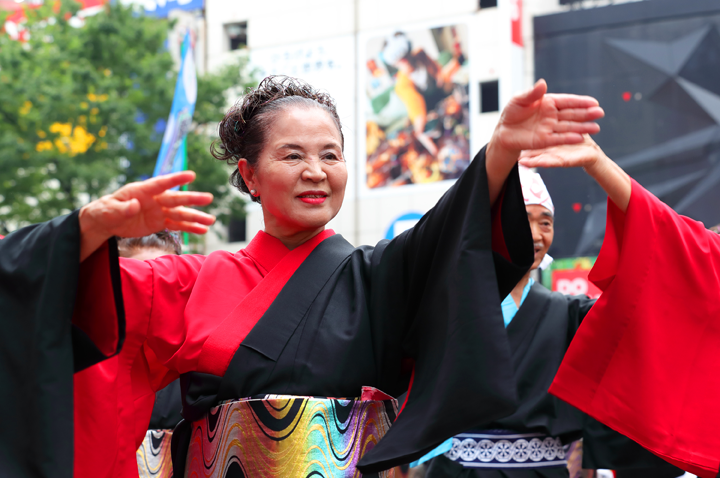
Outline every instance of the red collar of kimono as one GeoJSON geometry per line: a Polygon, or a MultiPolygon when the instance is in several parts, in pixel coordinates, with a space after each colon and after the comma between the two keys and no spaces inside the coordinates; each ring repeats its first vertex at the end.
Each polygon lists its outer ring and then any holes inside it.
{"type": "Polygon", "coordinates": [[[290,251],[277,239],[263,232],[258,233],[248,246],[246,252],[259,262],[261,266],[269,271],[262,281],[247,295],[240,302],[208,338],[203,347],[199,360],[197,371],[223,377],[235,352],[247,335],[262,317],[287,282],[310,254],[323,240],[335,234],[333,230],[327,229],[302,245],[290,251]]]}
{"type": "Polygon", "coordinates": [[[242,252],[250,256],[263,270],[265,276],[275,268],[275,267],[290,251],[280,240],[260,230],[242,252]]]}

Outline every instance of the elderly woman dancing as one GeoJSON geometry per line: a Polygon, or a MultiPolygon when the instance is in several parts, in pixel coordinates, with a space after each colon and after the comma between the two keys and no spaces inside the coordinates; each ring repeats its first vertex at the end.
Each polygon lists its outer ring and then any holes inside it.
{"type": "MultiPolygon", "coordinates": [[[[111,327],[124,310],[128,334],[119,361],[115,390],[123,407],[108,419],[117,422],[117,457],[116,476],[132,476],[121,464],[134,461],[135,447],[148,425],[135,423],[136,417],[148,416],[148,396],[179,376],[182,384],[184,420],[173,435],[173,459],[176,476],[354,476],[378,473],[419,457],[453,434],[512,412],[516,400],[510,353],[501,318],[500,302],[533,262],[533,249],[516,167],[521,150],[582,142],[582,134],[597,132],[602,111],[593,98],[547,94],[543,80],[508,104],[488,145],[480,151],[466,172],[416,226],[391,241],[356,248],[325,227],[342,206],[347,177],[342,129],[332,99],[295,79],[270,77],[253,90],[222,120],[215,156],[236,166],[231,182],[262,205],[265,229],[238,253],[216,252],[207,256],[167,256],[144,262],[111,259],[112,235],[141,236],[160,228],[146,222],[146,213],[157,207],[151,196],[120,191],[79,211],[83,263],[74,321],[80,328],[96,331],[111,327]],[[392,397],[407,391],[407,399],[398,408],[392,397]],[[132,214],[113,214],[132,201],[132,214]]],[[[172,217],[176,221],[193,220],[181,210],[172,217]]]]}

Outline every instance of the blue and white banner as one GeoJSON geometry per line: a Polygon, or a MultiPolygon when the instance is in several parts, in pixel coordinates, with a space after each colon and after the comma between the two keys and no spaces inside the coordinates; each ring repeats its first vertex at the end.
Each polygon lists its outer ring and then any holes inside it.
{"type": "Polygon", "coordinates": [[[161,146],[153,176],[162,175],[183,170],[185,166],[186,149],[184,140],[192,124],[192,117],[194,112],[197,95],[197,78],[192,46],[189,33],[184,38],[182,52],[182,61],[176,84],[174,98],[161,146]]]}
{"type": "Polygon", "coordinates": [[[145,0],[140,2],[143,6],[147,15],[150,15],[164,18],[168,16],[169,12],[176,9],[185,10],[200,10],[204,8],[205,0],[145,0]]]}

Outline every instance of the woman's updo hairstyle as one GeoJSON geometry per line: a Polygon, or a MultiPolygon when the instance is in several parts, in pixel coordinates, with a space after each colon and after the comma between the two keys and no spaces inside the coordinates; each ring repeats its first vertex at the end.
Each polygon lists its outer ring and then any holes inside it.
{"type": "MultiPolygon", "coordinates": [[[[344,147],[344,138],[342,133],[340,119],[337,113],[335,103],[331,96],[314,88],[301,80],[285,76],[268,76],[255,88],[249,90],[245,96],[229,110],[219,125],[219,140],[214,141],[211,147],[211,153],[216,159],[224,161],[235,167],[241,158],[245,158],[252,168],[256,167],[260,155],[265,145],[267,134],[277,114],[287,107],[320,108],[326,111],[335,122],[341,137],[341,147],[344,147]]],[[[251,194],[236,166],[230,177],[230,183],[243,193],[251,194]]],[[[252,200],[259,203],[261,198],[251,196],[252,200]]]]}

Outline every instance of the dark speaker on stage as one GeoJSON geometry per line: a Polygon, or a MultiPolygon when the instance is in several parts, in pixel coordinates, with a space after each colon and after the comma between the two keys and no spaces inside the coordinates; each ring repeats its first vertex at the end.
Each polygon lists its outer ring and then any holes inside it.
{"type": "MultiPolygon", "coordinates": [[[[704,222],[707,227],[720,223],[720,3],[716,0],[652,0],[574,11],[534,18],[536,78],[546,78],[550,91],[592,95],[598,99],[607,114],[600,122],[602,130],[595,138],[604,151],[641,184],[680,213],[704,222]]],[[[557,257],[596,256],[602,243],[605,227],[606,195],[582,170],[546,170],[540,171],[549,189],[556,207],[555,240],[550,254],[557,257]]]]}

